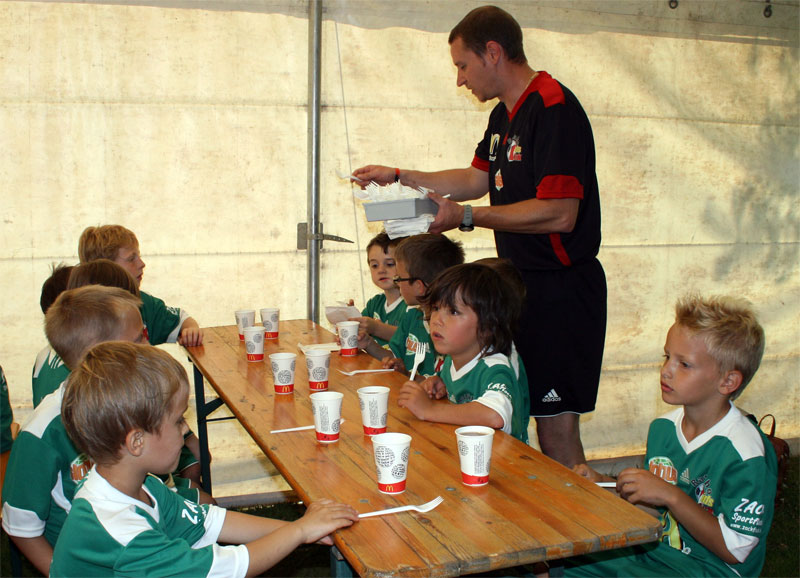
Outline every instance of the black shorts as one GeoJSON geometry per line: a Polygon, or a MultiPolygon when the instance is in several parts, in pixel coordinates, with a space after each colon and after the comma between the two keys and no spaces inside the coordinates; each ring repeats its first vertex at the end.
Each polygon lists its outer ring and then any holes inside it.
{"type": "Polygon", "coordinates": [[[522,271],[522,276],[527,288],[526,304],[515,339],[515,345],[527,371],[530,394],[530,415],[535,416],[552,416],[567,412],[586,413],[595,409],[604,348],[607,312],[607,290],[604,270],[597,259],[586,263],[552,271],[522,271]]]}

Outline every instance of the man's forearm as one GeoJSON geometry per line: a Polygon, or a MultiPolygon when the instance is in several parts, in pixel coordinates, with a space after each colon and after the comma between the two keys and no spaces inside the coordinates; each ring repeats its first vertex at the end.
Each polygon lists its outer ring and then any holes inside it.
{"type": "Polygon", "coordinates": [[[420,187],[428,188],[441,195],[450,195],[450,199],[456,201],[464,201],[477,199],[483,197],[488,191],[488,181],[485,173],[472,167],[461,169],[452,169],[430,172],[400,169],[400,180],[402,184],[415,188],[420,187]]]}
{"type": "Polygon", "coordinates": [[[476,226],[500,231],[533,234],[567,233],[572,231],[576,222],[580,201],[576,199],[552,199],[546,200],[531,199],[508,205],[473,207],[473,221],[476,226]]]}

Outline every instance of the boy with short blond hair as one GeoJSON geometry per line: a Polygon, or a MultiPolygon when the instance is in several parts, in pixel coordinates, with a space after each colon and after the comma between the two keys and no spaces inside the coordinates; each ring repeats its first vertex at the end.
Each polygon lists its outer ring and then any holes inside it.
{"type": "MultiPolygon", "coordinates": [[[[617,492],[631,503],[655,506],[660,510],[664,534],[658,543],[567,560],[566,576],[648,575],[717,576],[759,576],[764,561],[767,535],[771,524],[777,481],[776,456],[765,435],[731,403],[740,395],[758,369],[764,350],[764,333],[750,305],[745,300],[729,297],[704,298],[691,296],[677,302],[675,322],[667,334],[661,376],[662,399],[669,404],[683,406],[652,422],[648,436],[645,462],[647,469],[623,469],[616,481],[617,492]]],[[[613,480],[582,464],[575,467],[578,472],[594,481],[613,480]]]]}
{"type": "Polygon", "coordinates": [[[351,507],[324,499],[311,504],[303,517],[292,523],[225,510],[212,505],[199,505],[184,500],[168,490],[159,479],[147,473],[169,472],[177,462],[186,425],[182,417],[188,406],[189,386],[186,374],[178,362],[164,352],[149,345],[110,342],[95,346],[68,380],[63,405],[65,427],[77,444],[96,462],[76,494],[71,511],[55,550],[51,576],[123,575],[128,576],[229,576],[260,575],[301,544],[323,540],[331,544],[329,534],[358,520],[357,514],[351,507]],[[221,547],[217,541],[232,545],[221,547]]]}
{"type": "Polygon", "coordinates": [[[384,367],[391,367],[398,371],[410,372],[413,367],[417,344],[421,342],[426,349],[425,357],[417,371],[420,377],[433,375],[437,369],[437,364],[441,364],[443,357],[436,354],[430,336],[430,332],[418,299],[423,296],[437,275],[448,268],[464,263],[464,252],[460,242],[455,242],[443,235],[425,233],[406,238],[398,244],[395,250],[396,275],[394,281],[407,305],[407,310],[389,343],[389,350],[384,349],[366,334],[359,332],[359,346],[372,356],[383,361],[384,367]]]}
{"type": "MultiPolygon", "coordinates": [[[[145,265],[140,255],[138,240],[133,232],[121,225],[106,225],[97,227],[87,227],[80,236],[78,251],[81,263],[103,258],[113,261],[125,268],[140,286],[145,265]]],[[[202,344],[203,334],[196,321],[181,309],[167,306],[163,301],[142,291],[140,295],[142,302],[141,312],[149,342],[154,345],[177,342],[185,346],[194,346],[202,344]]]]}
{"type": "MultiPolygon", "coordinates": [[[[85,455],[77,451],[65,431],[61,418],[61,404],[64,390],[63,386],[44,398],[20,433],[13,446],[3,487],[2,526],[24,554],[44,575],[48,574],[54,546],[61,530],[78,483],[91,466],[85,455]]],[[[76,367],[87,350],[100,341],[116,340],[143,341],[143,326],[139,312],[140,300],[124,289],[92,285],[63,292],[48,310],[45,319],[45,331],[53,349],[71,367],[76,367]]]]}

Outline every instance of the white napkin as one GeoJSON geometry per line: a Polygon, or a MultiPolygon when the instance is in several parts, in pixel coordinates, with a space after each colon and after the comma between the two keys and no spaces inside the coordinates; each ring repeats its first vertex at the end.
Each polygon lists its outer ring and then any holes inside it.
{"type": "Polygon", "coordinates": [[[304,356],[308,351],[313,350],[331,351],[332,352],[340,350],[340,345],[334,342],[328,343],[318,343],[305,345],[298,343],[298,348],[303,352],[304,356]]]}
{"type": "Polygon", "coordinates": [[[347,321],[352,318],[361,317],[361,313],[355,306],[326,306],[325,313],[327,320],[335,327],[338,322],[347,321]]]}
{"type": "Polygon", "coordinates": [[[435,216],[431,214],[424,214],[417,217],[384,221],[384,227],[386,232],[390,239],[409,236],[427,232],[431,223],[435,220],[435,216]]]}

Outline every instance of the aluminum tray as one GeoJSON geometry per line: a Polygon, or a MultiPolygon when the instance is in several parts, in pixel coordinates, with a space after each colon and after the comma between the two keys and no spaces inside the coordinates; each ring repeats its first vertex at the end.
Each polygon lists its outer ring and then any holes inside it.
{"type": "Polygon", "coordinates": [[[429,214],[436,215],[438,211],[438,205],[429,198],[409,198],[389,201],[370,202],[364,203],[364,207],[367,221],[380,221],[418,217],[424,214],[429,214]]]}

